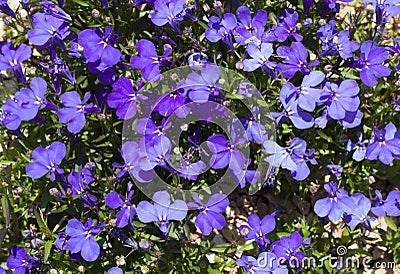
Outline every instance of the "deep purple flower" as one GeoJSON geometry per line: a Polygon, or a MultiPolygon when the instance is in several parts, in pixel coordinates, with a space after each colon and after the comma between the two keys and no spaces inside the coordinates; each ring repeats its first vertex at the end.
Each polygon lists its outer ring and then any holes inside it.
{"type": "Polygon", "coordinates": [[[271,33],[270,34],[266,39],[267,42],[277,41],[279,42],[283,42],[288,38],[290,38],[295,41],[299,42],[304,38],[296,32],[296,25],[298,21],[298,13],[292,9],[289,8],[284,10],[284,16],[282,17],[277,17],[277,26],[275,26],[271,29],[271,33]]]}
{"type": "Polygon", "coordinates": [[[154,24],[159,27],[163,26],[168,23],[171,25],[178,35],[181,35],[181,32],[178,23],[183,20],[183,16],[179,15],[184,11],[185,0],[169,0],[171,1],[156,0],[154,3],[154,8],[157,10],[153,12],[149,16],[154,24]]]}
{"type": "Polygon", "coordinates": [[[54,241],[53,245],[57,248],[56,251],[56,252],[60,252],[66,250],[66,244],[68,240],[70,237],[65,234],[67,233],[63,232],[59,232],[58,235],[57,239],[54,241]]]}
{"type": "Polygon", "coordinates": [[[282,63],[278,63],[277,69],[282,72],[282,76],[286,78],[291,78],[299,71],[304,74],[309,74],[310,72],[309,66],[317,66],[320,62],[316,60],[312,62],[307,63],[308,52],[304,46],[301,42],[292,42],[291,47],[282,46],[277,49],[278,56],[285,58],[282,63]]]}
{"type": "Polygon", "coordinates": [[[275,229],[276,223],[275,218],[271,215],[265,215],[261,221],[257,214],[251,214],[248,218],[248,225],[243,225],[239,227],[239,231],[243,231],[243,229],[248,230],[248,234],[245,237],[246,240],[250,240],[254,239],[260,248],[262,252],[266,250],[266,245],[270,243],[269,239],[265,235],[271,232],[275,229]]]}
{"type": "Polygon", "coordinates": [[[235,30],[235,39],[239,44],[244,45],[251,43],[252,39],[256,39],[261,41],[262,35],[264,33],[264,29],[268,19],[268,15],[266,11],[262,10],[258,10],[254,16],[252,20],[250,10],[247,6],[240,6],[236,11],[237,18],[240,20],[235,30]]]}
{"type": "Polygon", "coordinates": [[[186,91],[182,88],[177,88],[166,94],[161,95],[157,101],[154,110],[159,112],[159,114],[165,117],[169,117],[176,110],[185,105],[185,104],[188,100],[185,95],[186,91]]]}
{"type": "Polygon", "coordinates": [[[132,84],[131,80],[124,77],[120,77],[113,85],[114,92],[109,94],[107,99],[109,108],[117,108],[116,114],[120,119],[127,120],[133,118],[136,114],[136,101],[142,101],[148,98],[138,92],[142,86],[142,82],[138,80],[138,88],[139,89],[135,90],[132,84]]]}
{"type": "Polygon", "coordinates": [[[56,18],[62,19],[62,20],[71,22],[73,21],[70,15],[65,12],[65,11],[55,4],[50,1],[46,0],[44,0],[44,1],[40,3],[42,7],[44,12],[46,15],[50,15],[56,18]]]}
{"type": "Polygon", "coordinates": [[[62,75],[64,75],[71,85],[77,83],[72,75],[67,63],[61,58],[57,57],[53,58],[51,65],[43,62],[39,62],[39,63],[50,75],[52,79],[56,92],[59,93],[61,92],[61,79],[62,75]]]}
{"type": "Polygon", "coordinates": [[[92,226],[92,220],[90,217],[87,222],[83,224],[80,221],[76,219],[69,220],[67,226],[65,233],[70,237],[66,244],[66,248],[69,249],[72,254],[79,253],[85,261],[92,262],[96,260],[100,254],[100,248],[99,244],[95,241],[94,236],[96,235],[104,229],[104,225],[103,224],[92,226]]]}
{"type": "Polygon", "coordinates": [[[65,107],[58,110],[58,117],[61,124],[68,124],[67,129],[72,133],[76,134],[82,130],[86,122],[85,115],[86,113],[97,112],[100,110],[94,106],[93,108],[93,103],[85,104],[90,98],[90,92],[85,93],[84,98],[82,103],[80,96],[76,91],[70,91],[72,92],[67,92],[61,95],[60,98],[65,107]]]}
{"type": "Polygon", "coordinates": [[[15,13],[14,12],[10,7],[7,0],[0,0],[0,12],[2,12],[8,15],[9,16],[15,17],[15,13]]]}
{"type": "Polygon", "coordinates": [[[26,60],[30,58],[32,54],[32,50],[28,45],[22,44],[16,49],[12,43],[7,43],[1,47],[0,62],[0,71],[11,69],[23,83],[27,83],[24,73],[23,74],[21,63],[26,60]]]}
{"type": "Polygon", "coordinates": [[[390,192],[387,196],[386,200],[383,200],[381,192],[379,190],[375,190],[375,193],[378,198],[379,199],[372,200],[373,207],[371,209],[372,213],[377,216],[385,216],[385,215],[389,216],[396,217],[400,216],[400,191],[398,190],[394,190],[390,192]]]}
{"type": "Polygon", "coordinates": [[[323,217],[328,216],[329,219],[334,222],[339,220],[346,209],[351,206],[352,202],[349,198],[347,191],[343,189],[338,189],[337,183],[332,182],[324,185],[325,190],[328,192],[328,196],[329,197],[317,200],[314,206],[314,211],[319,217],[323,217]]]}
{"type": "Polygon", "coordinates": [[[175,200],[172,204],[170,194],[166,191],[159,191],[153,194],[153,198],[154,204],[152,204],[147,201],[141,201],[137,206],[137,214],[140,221],[144,223],[157,222],[161,231],[166,239],[168,237],[168,229],[169,221],[174,220],[180,221],[184,219],[187,214],[188,208],[185,202],[181,200],[175,200]]]}
{"type": "Polygon", "coordinates": [[[164,51],[163,55],[159,56],[157,54],[156,49],[154,45],[150,40],[142,39],[137,42],[136,47],[137,51],[139,55],[131,57],[130,62],[131,66],[136,69],[141,70],[143,78],[147,81],[153,81],[157,80],[160,73],[159,67],[163,66],[168,66],[172,57],[166,57],[172,53],[172,47],[165,47],[165,51],[164,51]]]}
{"type": "Polygon", "coordinates": [[[375,86],[377,82],[375,78],[381,78],[385,76],[389,76],[391,72],[390,68],[382,64],[388,57],[388,53],[384,47],[378,47],[376,43],[372,41],[366,41],[360,46],[361,54],[359,58],[355,59],[358,64],[356,66],[361,69],[360,76],[361,79],[364,84],[371,87],[375,86]]]}
{"type": "Polygon", "coordinates": [[[207,203],[203,203],[198,195],[193,195],[194,202],[188,203],[188,206],[193,207],[197,209],[199,213],[195,221],[195,225],[199,228],[203,235],[209,235],[214,227],[217,231],[221,229],[225,226],[226,222],[224,217],[221,213],[228,207],[229,201],[226,195],[222,194],[214,194],[208,198],[207,203]]]}
{"type": "Polygon", "coordinates": [[[27,272],[31,272],[29,270],[37,267],[40,266],[39,259],[36,258],[31,256],[27,255],[25,249],[22,247],[17,246],[13,246],[11,249],[11,256],[7,258],[6,264],[8,268],[8,269],[13,270],[13,273],[19,274],[23,274],[27,272]]]}
{"type": "Polygon", "coordinates": [[[56,175],[60,175],[64,173],[64,170],[57,166],[62,161],[65,156],[66,152],[66,146],[62,143],[56,141],[46,148],[38,147],[32,152],[32,156],[34,160],[34,162],[27,163],[26,170],[27,175],[31,178],[36,179],[43,177],[45,174],[50,173],[50,180],[54,182],[56,175]]]}
{"type": "Polygon", "coordinates": [[[369,160],[374,160],[378,158],[383,163],[387,165],[391,163],[395,157],[400,156],[400,139],[395,137],[396,132],[397,130],[394,124],[390,123],[380,132],[377,127],[374,127],[374,137],[373,141],[371,141],[366,150],[366,158],[369,160]]]}
{"type": "Polygon", "coordinates": [[[289,270],[285,267],[280,267],[279,263],[279,259],[274,253],[268,252],[261,252],[257,259],[251,256],[243,256],[239,259],[235,261],[237,265],[243,267],[248,274],[268,274],[272,273],[277,274],[287,274],[289,270]]]}
{"type": "Polygon", "coordinates": [[[375,10],[376,18],[376,24],[381,27],[381,33],[384,29],[384,27],[385,23],[390,19],[388,18],[398,15],[400,12],[400,6],[397,5],[400,4],[400,0],[363,0],[363,2],[370,3],[372,4],[375,10]]]}
{"type": "MultiPolygon", "coordinates": [[[[107,195],[105,199],[105,202],[107,206],[113,209],[121,208],[116,215],[117,220],[116,223],[116,227],[121,228],[126,227],[124,226],[129,225],[132,230],[134,229],[132,222],[134,217],[136,213],[136,211],[134,207],[131,203],[131,199],[134,193],[134,189],[127,191],[126,195],[123,200],[120,195],[116,192],[115,191],[108,194],[107,195]]],[[[132,183],[129,184],[132,186],[132,183]]]]}
{"type": "Polygon", "coordinates": [[[85,180],[85,176],[75,171],[71,171],[67,178],[72,191],[72,197],[79,196],[79,199],[83,202],[86,207],[94,206],[97,199],[94,195],[90,194],[86,186],[88,184],[85,180]]]}
{"type": "Polygon", "coordinates": [[[370,231],[372,231],[371,227],[370,222],[376,219],[373,217],[369,217],[368,214],[371,208],[371,201],[362,194],[360,193],[354,193],[350,198],[352,201],[345,210],[344,220],[347,225],[351,227],[354,227],[360,224],[362,225],[370,231]]]}
{"type": "Polygon", "coordinates": [[[208,40],[215,43],[221,40],[228,46],[230,50],[234,49],[232,38],[233,32],[237,25],[237,20],[234,14],[230,13],[226,13],[223,15],[223,19],[215,16],[210,17],[208,24],[209,28],[206,30],[205,35],[208,40]]]}
{"type": "Polygon", "coordinates": [[[84,49],[83,54],[86,59],[86,62],[90,63],[94,63],[97,69],[102,72],[111,67],[117,64],[120,60],[121,54],[119,50],[113,47],[113,45],[118,37],[113,34],[110,25],[105,28],[104,34],[99,28],[92,29],[88,29],[81,31],[78,35],[78,42],[84,49]]]}
{"type": "Polygon", "coordinates": [[[248,45],[246,50],[251,59],[245,59],[243,62],[244,66],[243,71],[253,71],[259,68],[261,68],[273,77],[275,78],[276,74],[274,70],[276,66],[276,63],[268,60],[271,55],[272,55],[273,51],[273,47],[271,43],[261,43],[260,47],[253,44],[248,45]]]}
{"type": "Polygon", "coordinates": [[[354,152],[352,158],[356,161],[361,161],[365,159],[366,151],[366,145],[370,142],[367,140],[363,140],[363,136],[361,132],[358,132],[357,135],[358,139],[356,143],[352,143],[351,139],[350,141],[349,139],[346,148],[346,150],[349,152],[354,150],[354,152]]]}
{"type": "Polygon", "coordinates": [[[68,27],[68,23],[67,23],[62,19],[57,18],[51,15],[47,15],[42,13],[37,13],[32,16],[32,22],[35,28],[28,31],[28,35],[29,41],[33,44],[38,46],[42,46],[46,45],[49,40],[60,46],[61,48],[65,48],[63,40],[69,35],[71,31],[68,27]]]}
{"type": "Polygon", "coordinates": [[[302,237],[299,232],[295,231],[289,237],[283,236],[278,240],[272,243],[270,248],[273,253],[279,258],[284,258],[284,261],[279,263],[284,263],[288,262],[291,268],[300,268],[303,260],[305,256],[303,252],[296,250],[301,246],[303,241],[302,237]]]}

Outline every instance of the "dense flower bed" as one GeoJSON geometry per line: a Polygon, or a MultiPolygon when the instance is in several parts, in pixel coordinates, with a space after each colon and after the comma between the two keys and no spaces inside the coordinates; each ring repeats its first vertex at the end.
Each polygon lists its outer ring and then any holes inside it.
{"type": "Polygon", "coordinates": [[[399,66],[400,40],[392,19],[400,13],[400,0],[364,1],[355,13],[339,13],[341,2],[333,0],[317,1],[245,1],[121,0],[21,1],[15,11],[3,0],[0,4],[6,31],[0,46],[0,66],[4,83],[13,79],[14,89],[3,83],[3,99],[0,116],[2,140],[0,197],[3,218],[0,222],[0,274],[8,270],[18,273],[106,272],[111,273],[269,273],[326,272],[373,268],[378,263],[399,263],[400,231],[398,217],[400,213],[400,127],[399,66]],[[286,200],[269,206],[266,215],[257,207],[235,217],[240,223],[227,223],[226,210],[233,207],[229,199],[238,193],[263,197],[270,195],[289,198],[294,192],[302,202],[311,202],[312,212],[295,213],[285,209],[286,200]],[[344,263],[345,257],[364,262],[360,265],[344,263]],[[373,253],[370,247],[385,251],[383,258],[373,253]],[[341,236],[334,235],[334,226],[339,226],[341,236]],[[336,256],[333,262],[326,260],[326,256],[336,256]]]}

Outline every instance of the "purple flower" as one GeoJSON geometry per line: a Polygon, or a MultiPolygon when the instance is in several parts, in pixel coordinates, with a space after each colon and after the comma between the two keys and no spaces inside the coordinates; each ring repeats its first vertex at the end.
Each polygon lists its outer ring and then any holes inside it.
{"type": "Polygon", "coordinates": [[[85,181],[85,176],[75,171],[71,171],[71,172],[68,176],[68,182],[70,185],[72,192],[72,197],[79,196],[79,199],[83,202],[86,207],[94,206],[97,199],[94,195],[88,193],[88,190],[86,186],[89,182],[85,181]]]}
{"type": "Polygon", "coordinates": [[[107,272],[107,274],[122,274],[124,273],[122,269],[118,267],[114,267],[110,268],[107,272]]]}
{"type": "Polygon", "coordinates": [[[266,11],[262,10],[258,10],[252,20],[250,10],[247,6],[242,6],[237,9],[236,13],[237,17],[240,21],[237,26],[235,30],[235,39],[239,44],[244,45],[249,44],[252,39],[256,39],[261,41],[262,35],[264,33],[264,29],[268,19],[268,15],[266,11]]]}
{"type": "Polygon", "coordinates": [[[298,13],[292,9],[285,9],[284,12],[284,16],[282,17],[277,17],[277,26],[275,26],[271,29],[271,33],[269,37],[266,38],[266,41],[269,42],[276,41],[280,42],[284,42],[287,38],[290,38],[295,41],[299,42],[304,38],[296,32],[296,25],[298,21],[298,13]]]}
{"type": "Polygon", "coordinates": [[[250,183],[251,184],[253,184],[258,181],[259,177],[260,177],[259,173],[255,170],[249,170],[248,168],[251,163],[251,159],[247,159],[247,161],[246,162],[245,156],[241,153],[237,153],[233,159],[232,160],[229,167],[231,172],[233,173],[238,182],[240,188],[244,188],[246,185],[246,181],[250,183]]]}
{"type": "Polygon", "coordinates": [[[181,35],[181,32],[178,23],[183,20],[183,16],[181,14],[184,10],[185,0],[169,0],[171,1],[156,0],[154,4],[155,11],[151,13],[149,17],[150,17],[153,23],[157,26],[163,26],[168,23],[170,24],[178,35],[181,35]]]}
{"type": "Polygon", "coordinates": [[[0,274],[6,274],[6,272],[3,267],[0,266],[0,274]]]}
{"type": "Polygon", "coordinates": [[[49,146],[45,148],[38,147],[32,152],[32,156],[35,162],[28,163],[26,167],[26,171],[27,175],[31,178],[36,179],[43,177],[45,174],[50,173],[50,180],[54,182],[56,175],[60,175],[64,173],[64,170],[57,166],[62,161],[65,156],[66,152],[66,147],[63,143],[59,142],[54,142],[49,146]]]}
{"type": "Polygon", "coordinates": [[[391,72],[390,68],[387,67],[382,64],[388,57],[388,53],[384,47],[378,47],[376,43],[372,41],[365,41],[361,46],[361,54],[359,58],[355,59],[359,64],[355,65],[361,69],[360,76],[361,79],[364,84],[371,87],[375,86],[377,82],[375,78],[380,78],[385,76],[389,76],[391,72]]]}
{"type": "Polygon", "coordinates": [[[70,237],[66,244],[66,248],[69,249],[72,254],[79,253],[85,261],[92,262],[96,260],[100,254],[100,248],[99,244],[95,241],[94,236],[96,235],[104,229],[104,225],[102,224],[96,226],[92,226],[92,220],[90,217],[87,222],[83,224],[78,220],[76,219],[69,220],[67,226],[65,233],[70,237]]]}
{"type": "Polygon", "coordinates": [[[69,83],[74,84],[76,83],[67,64],[62,58],[56,57],[52,59],[52,64],[48,64],[43,62],[39,62],[39,63],[51,76],[56,92],[59,93],[61,92],[61,78],[63,74],[69,82],[69,83]]]}
{"type": "Polygon", "coordinates": [[[50,15],[56,18],[62,19],[62,20],[71,22],[73,21],[70,15],[65,12],[65,11],[55,4],[50,1],[46,0],[44,0],[44,1],[40,3],[42,7],[44,12],[46,15],[50,15]]]}
{"type": "Polygon", "coordinates": [[[172,60],[172,57],[166,57],[172,53],[171,47],[165,47],[165,51],[164,51],[163,55],[159,56],[157,54],[156,49],[153,43],[145,39],[142,39],[137,42],[136,47],[137,51],[139,55],[137,56],[132,56],[130,60],[130,65],[136,69],[141,70],[143,78],[147,81],[156,81],[160,73],[159,67],[163,66],[167,66],[171,63],[168,61],[172,60]]]}
{"type": "Polygon", "coordinates": [[[246,240],[250,240],[254,239],[260,248],[262,252],[266,250],[266,245],[270,243],[269,239],[267,239],[265,235],[271,232],[275,229],[276,223],[275,218],[271,215],[265,215],[261,221],[257,214],[251,214],[248,218],[248,225],[243,225],[239,227],[239,231],[248,230],[248,234],[244,237],[246,240]]]}
{"type": "Polygon", "coordinates": [[[368,214],[371,208],[371,201],[362,194],[360,193],[355,193],[349,198],[353,201],[350,203],[345,211],[344,220],[347,225],[351,227],[354,227],[360,224],[362,225],[370,231],[372,231],[371,227],[370,222],[376,219],[373,217],[369,217],[368,214]]]}
{"type": "Polygon", "coordinates": [[[62,48],[65,48],[63,41],[71,32],[69,28],[67,23],[62,19],[57,18],[51,15],[47,15],[42,13],[37,13],[32,16],[32,22],[35,28],[28,31],[28,35],[29,41],[33,44],[38,46],[42,46],[46,45],[49,40],[51,40],[62,48]]]}
{"type": "Polygon", "coordinates": [[[251,59],[245,59],[243,62],[244,66],[243,70],[248,72],[253,71],[259,68],[261,68],[273,77],[276,78],[276,74],[273,69],[276,67],[276,63],[268,60],[271,55],[272,55],[273,51],[273,45],[270,43],[261,43],[260,47],[253,44],[248,45],[246,50],[251,59]]]}
{"type": "Polygon", "coordinates": [[[300,137],[294,137],[289,147],[282,147],[275,142],[276,141],[266,140],[263,145],[265,150],[269,155],[267,158],[268,163],[272,165],[273,167],[277,167],[282,166],[282,167],[291,171],[295,171],[297,167],[296,163],[293,161],[292,156],[295,151],[302,153],[304,153],[306,148],[306,143],[300,137]]]}
{"type": "Polygon", "coordinates": [[[228,46],[230,50],[234,50],[233,42],[232,37],[233,32],[237,25],[237,20],[234,14],[230,13],[225,13],[222,20],[218,17],[214,16],[210,17],[208,24],[209,28],[206,30],[205,35],[210,42],[215,43],[221,40],[228,46]]]}
{"type": "Polygon", "coordinates": [[[364,140],[363,142],[363,136],[361,132],[357,132],[358,140],[356,143],[352,143],[351,139],[350,141],[349,139],[346,148],[346,150],[349,152],[354,150],[354,152],[352,158],[356,161],[361,161],[365,159],[366,151],[366,146],[369,142],[368,140],[364,140]]]}
{"type": "Polygon", "coordinates": [[[359,89],[357,82],[354,80],[344,80],[339,86],[335,84],[326,83],[320,97],[320,101],[324,103],[327,107],[327,114],[332,118],[337,120],[341,120],[346,117],[347,113],[351,113],[356,111],[359,106],[360,102],[358,97],[359,89]]]}
{"type": "Polygon", "coordinates": [[[10,7],[7,2],[9,1],[5,0],[0,0],[0,12],[2,12],[8,15],[9,16],[15,17],[15,13],[14,12],[10,7]]]}
{"type": "Polygon", "coordinates": [[[308,56],[308,52],[304,46],[301,42],[292,42],[291,47],[282,46],[277,49],[277,53],[279,57],[284,57],[283,63],[278,64],[277,69],[282,72],[282,76],[286,78],[291,78],[299,71],[304,74],[309,74],[310,72],[309,66],[315,66],[319,64],[318,60],[308,63],[306,61],[308,56]]]}
{"type": "Polygon", "coordinates": [[[188,100],[189,99],[185,97],[185,92],[183,88],[177,88],[179,89],[175,89],[169,93],[161,95],[157,102],[156,107],[155,105],[154,110],[159,112],[159,114],[165,117],[168,117],[173,113],[179,108],[183,106],[188,100]]]}
{"type": "MultiPolygon", "coordinates": [[[[310,149],[309,152],[303,152],[298,150],[294,151],[292,156],[291,156],[293,160],[296,164],[296,169],[291,172],[293,178],[297,180],[297,181],[301,181],[305,179],[309,176],[310,172],[310,170],[307,164],[307,163],[311,163],[311,164],[316,166],[317,162],[314,158],[314,155],[315,149],[310,149]]],[[[305,143],[304,139],[303,142],[305,143]]]]}
{"type": "Polygon", "coordinates": [[[381,25],[381,31],[383,31],[385,23],[387,22],[389,18],[395,16],[400,13],[400,6],[397,6],[400,2],[399,0],[363,0],[363,2],[370,3],[372,4],[375,10],[376,18],[376,23],[378,26],[381,25]]]}
{"type": "Polygon", "coordinates": [[[56,252],[60,252],[66,250],[66,244],[70,237],[65,234],[67,233],[63,232],[59,232],[61,233],[58,233],[58,237],[57,237],[56,241],[54,241],[53,245],[57,248],[56,252]]]}
{"type": "Polygon", "coordinates": [[[116,114],[120,119],[127,120],[133,118],[136,114],[136,102],[141,101],[147,99],[144,95],[140,95],[138,91],[142,88],[142,82],[138,80],[138,90],[135,90],[132,84],[131,80],[124,77],[120,77],[113,85],[114,92],[109,94],[107,99],[109,108],[117,108],[116,114]]]}
{"type": "Polygon", "coordinates": [[[378,198],[379,199],[372,200],[373,207],[371,209],[372,213],[377,216],[385,216],[385,215],[389,216],[396,217],[400,216],[400,191],[398,190],[394,190],[390,192],[387,196],[386,200],[383,200],[382,195],[379,190],[375,190],[375,193],[378,198]]]}
{"type": "Polygon", "coordinates": [[[324,184],[324,189],[328,192],[328,196],[329,197],[317,200],[314,206],[314,211],[319,217],[323,217],[328,216],[329,219],[334,222],[339,220],[344,212],[352,203],[349,197],[347,192],[343,189],[338,189],[337,183],[324,184]]]}
{"type": "Polygon", "coordinates": [[[12,43],[7,43],[1,47],[0,62],[0,71],[11,69],[23,83],[27,83],[24,73],[22,72],[22,68],[21,63],[26,60],[30,58],[32,54],[32,51],[30,47],[22,43],[16,50],[12,43]]]}
{"type": "Polygon", "coordinates": [[[121,208],[121,209],[116,215],[117,220],[116,223],[116,227],[121,228],[122,228],[129,224],[130,228],[133,230],[134,228],[132,224],[133,219],[136,213],[136,211],[134,207],[131,203],[130,201],[134,193],[134,190],[129,190],[123,200],[117,192],[112,192],[106,195],[105,202],[107,206],[113,209],[121,208]]]}
{"type": "Polygon", "coordinates": [[[88,104],[84,104],[90,99],[90,92],[85,93],[83,102],[81,101],[80,96],[76,91],[70,91],[72,92],[67,92],[61,95],[60,98],[65,107],[58,110],[58,117],[61,124],[68,124],[67,128],[70,132],[75,134],[81,131],[86,123],[85,114],[93,112],[99,112],[99,109],[95,107],[94,108],[92,103],[88,104]]]}
{"type": "Polygon", "coordinates": [[[289,237],[283,236],[277,241],[273,242],[270,247],[272,252],[279,258],[284,258],[284,262],[280,261],[281,265],[283,263],[289,262],[289,266],[292,268],[300,268],[303,260],[305,256],[303,252],[296,250],[302,245],[303,241],[302,237],[299,232],[295,231],[289,237]]]}
{"type": "Polygon", "coordinates": [[[20,107],[16,101],[9,99],[7,99],[5,103],[2,107],[1,115],[0,116],[0,120],[1,124],[5,126],[8,129],[14,131],[18,130],[19,127],[22,121],[18,114],[20,111],[20,107]]]}
{"type": "Polygon", "coordinates": [[[285,109],[281,112],[271,112],[270,114],[272,118],[276,119],[275,123],[278,125],[279,123],[288,119],[290,119],[295,127],[299,129],[304,129],[311,128],[314,124],[314,120],[313,116],[309,113],[308,112],[304,112],[298,105],[297,99],[293,98],[292,99],[287,101],[285,100],[281,101],[282,104],[284,108],[285,109]]]}
{"type": "Polygon", "coordinates": [[[329,164],[325,166],[329,169],[328,170],[335,176],[338,177],[340,177],[343,171],[343,167],[340,165],[335,165],[329,164]]]}
{"type": "Polygon", "coordinates": [[[141,201],[137,206],[137,214],[140,221],[144,223],[157,222],[159,227],[165,238],[168,238],[168,229],[169,221],[174,220],[181,221],[186,217],[188,208],[185,202],[181,200],[175,200],[172,204],[170,194],[166,191],[159,191],[153,194],[153,198],[154,204],[152,204],[147,201],[141,201]]]}
{"type": "Polygon", "coordinates": [[[197,209],[199,213],[195,220],[195,224],[200,230],[203,235],[209,235],[214,227],[217,231],[221,229],[225,226],[226,222],[224,217],[221,213],[228,207],[229,201],[226,195],[222,194],[214,194],[208,198],[207,203],[203,203],[198,195],[193,195],[194,202],[188,203],[188,206],[193,207],[197,209]]]}
{"type": "Polygon", "coordinates": [[[39,259],[36,258],[31,256],[27,255],[25,249],[22,247],[17,246],[13,246],[11,249],[11,256],[7,258],[6,264],[8,268],[8,269],[13,270],[13,273],[20,274],[27,273],[25,272],[30,272],[29,270],[37,267],[40,266],[39,259]]]}
{"type": "Polygon", "coordinates": [[[287,274],[289,270],[285,267],[280,267],[279,263],[279,259],[274,253],[268,252],[261,252],[257,259],[251,256],[243,256],[239,259],[235,261],[237,265],[243,267],[248,274],[268,274],[272,273],[279,274],[287,274]]]}
{"type": "Polygon", "coordinates": [[[374,139],[371,141],[366,150],[366,158],[369,160],[374,160],[378,158],[383,163],[387,165],[391,163],[396,156],[397,158],[400,154],[400,139],[395,137],[395,135],[397,130],[394,124],[390,123],[380,132],[377,127],[374,127],[374,139]]]}

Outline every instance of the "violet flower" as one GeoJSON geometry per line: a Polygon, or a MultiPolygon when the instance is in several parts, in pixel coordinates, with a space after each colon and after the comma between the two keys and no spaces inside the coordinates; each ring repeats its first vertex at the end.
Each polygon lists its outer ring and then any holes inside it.
{"type": "Polygon", "coordinates": [[[266,23],[267,25],[268,16],[267,12],[263,10],[258,10],[255,14],[252,20],[250,10],[247,6],[240,6],[236,11],[237,17],[240,21],[237,26],[234,33],[235,35],[235,39],[239,44],[244,45],[251,43],[252,39],[256,39],[261,41],[264,31],[266,23]]]}
{"type": "Polygon", "coordinates": [[[268,60],[271,55],[272,55],[273,51],[273,45],[270,43],[261,43],[260,47],[253,44],[249,44],[246,51],[251,58],[252,59],[247,59],[243,60],[244,69],[242,70],[250,72],[255,70],[261,68],[274,78],[277,76],[274,70],[276,66],[276,63],[268,60]]]}
{"type": "Polygon", "coordinates": [[[296,250],[302,246],[303,241],[302,237],[299,232],[295,231],[289,237],[283,236],[278,240],[272,243],[270,248],[273,253],[279,258],[281,264],[288,262],[291,268],[301,268],[302,262],[305,256],[303,252],[296,250]],[[284,259],[282,262],[282,258],[284,259]]]}
{"type": "Polygon", "coordinates": [[[10,7],[8,4],[8,0],[0,0],[0,12],[2,12],[9,16],[14,17],[15,17],[15,13],[14,12],[10,7]]]}
{"type": "Polygon", "coordinates": [[[36,258],[31,256],[27,255],[25,250],[23,247],[17,246],[13,246],[11,249],[11,256],[7,258],[6,264],[8,268],[8,269],[13,270],[13,273],[20,274],[27,273],[25,272],[30,272],[29,270],[33,269],[39,266],[40,266],[39,259],[36,258]]]}
{"type": "Polygon", "coordinates": [[[233,32],[237,25],[237,20],[234,14],[229,13],[225,13],[222,19],[218,17],[214,16],[210,17],[208,25],[209,29],[206,30],[205,35],[210,42],[215,43],[221,40],[228,46],[230,50],[234,50],[232,38],[233,32]]]}
{"type": "Polygon", "coordinates": [[[22,44],[16,49],[12,43],[7,43],[1,47],[0,62],[0,72],[8,69],[12,70],[23,83],[27,83],[24,73],[23,74],[21,63],[26,60],[30,58],[32,54],[32,50],[28,45],[22,44]]]}
{"type": "Polygon", "coordinates": [[[347,225],[351,227],[354,227],[360,224],[362,225],[370,231],[372,231],[372,228],[370,222],[375,220],[376,218],[367,216],[371,208],[371,201],[362,194],[360,193],[356,193],[351,196],[352,204],[348,204],[348,206],[345,211],[344,220],[347,225]]]}
{"type": "Polygon", "coordinates": [[[397,130],[394,124],[390,123],[380,132],[376,126],[373,130],[374,132],[374,137],[373,141],[371,141],[366,150],[366,158],[369,160],[374,160],[378,158],[382,163],[387,165],[391,163],[396,156],[397,158],[400,154],[400,139],[395,136],[397,130]]]}
{"type": "Polygon", "coordinates": [[[271,215],[265,215],[261,221],[257,214],[251,214],[248,218],[248,225],[242,225],[239,227],[239,231],[247,230],[248,232],[246,236],[244,237],[246,240],[250,240],[254,239],[260,248],[263,253],[266,249],[266,245],[270,243],[269,239],[265,235],[271,232],[275,229],[276,223],[275,218],[271,215]]]}
{"type": "Polygon", "coordinates": [[[271,29],[270,34],[265,40],[267,42],[274,42],[272,41],[284,42],[288,37],[295,41],[299,42],[304,38],[296,32],[296,25],[298,21],[298,13],[292,9],[284,9],[284,17],[277,17],[277,26],[275,26],[271,29]]]}
{"type": "Polygon", "coordinates": [[[383,200],[381,192],[379,190],[375,190],[375,194],[379,198],[377,199],[372,200],[372,206],[371,211],[374,215],[379,216],[385,216],[385,215],[389,216],[396,217],[400,216],[400,190],[396,190],[390,191],[385,200],[383,200]]]}
{"type": "Polygon", "coordinates": [[[178,23],[183,20],[183,16],[180,16],[181,13],[184,12],[185,0],[173,0],[169,1],[157,0],[154,3],[154,7],[157,11],[152,12],[149,16],[151,20],[155,25],[160,27],[165,25],[165,24],[169,23],[174,30],[178,35],[181,35],[181,31],[179,27],[178,23]]]}
{"type": "Polygon", "coordinates": [[[136,211],[134,207],[131,202],[132,197],[134,193],[134,189],[130,190],[132,185],[131,181],[128,185],[128,190],[123,200],[119,194],[115,191],[108,194],[105,199],[105,202],[107,206],[113,209],[121,208],[116,215],[117,220],[116,223],[116,227],[121,228],[125,227],[127,224],[133,231],[134,227],[132,223],[133,219],[136,214],[136,211]],[[130,183],[130,188],[129,186],[130,183]]]}
{"type": "Polygon", "coordinates": [[[268,274],[272,273],[277,274],[287,274],[289,269],[280,266],[279,258],[273,253],[269,252],[261,252],[257,259],[251,256],[245,256],[243,255],[240,259],[236,260],[236,265],[243,267],[248,274],[264,274],[268,273],[268,274]]]}

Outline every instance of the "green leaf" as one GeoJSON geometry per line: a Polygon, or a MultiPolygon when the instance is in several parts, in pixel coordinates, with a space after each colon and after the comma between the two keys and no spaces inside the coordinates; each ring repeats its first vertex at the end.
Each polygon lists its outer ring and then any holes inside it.
{"type": "Polygon", "coordinates": [[[88,1],[81,0],[71,0],[76,3],[77,3],[77,4],[85,7],[89,7],[90,5],[90,4],[86,2],[88,1]]]}
{"type": "Polygon", "coordinates": [[[387,225],[391,230],[396,231],[397,231],[397,227],[396,225],[390,217],[386,216],[385,215],[384,219],[387,225]]]}
{"type": "Polygon", "coordinates": [[[35,217],[39,227],[41,230],[45,235],[47,237],[51,239],[53,239],[53,236],[50,230],[47,225],[46,220],[45,222],[43,214],[39,208],[38,208],[34,210],[35,217]]]}
{"type": "Polygon", "coordinates": [[[49,257],[50,253],[53,243],[52,241],[47,241],[44,246],[44,263],[46,264],[49,257]]]}

